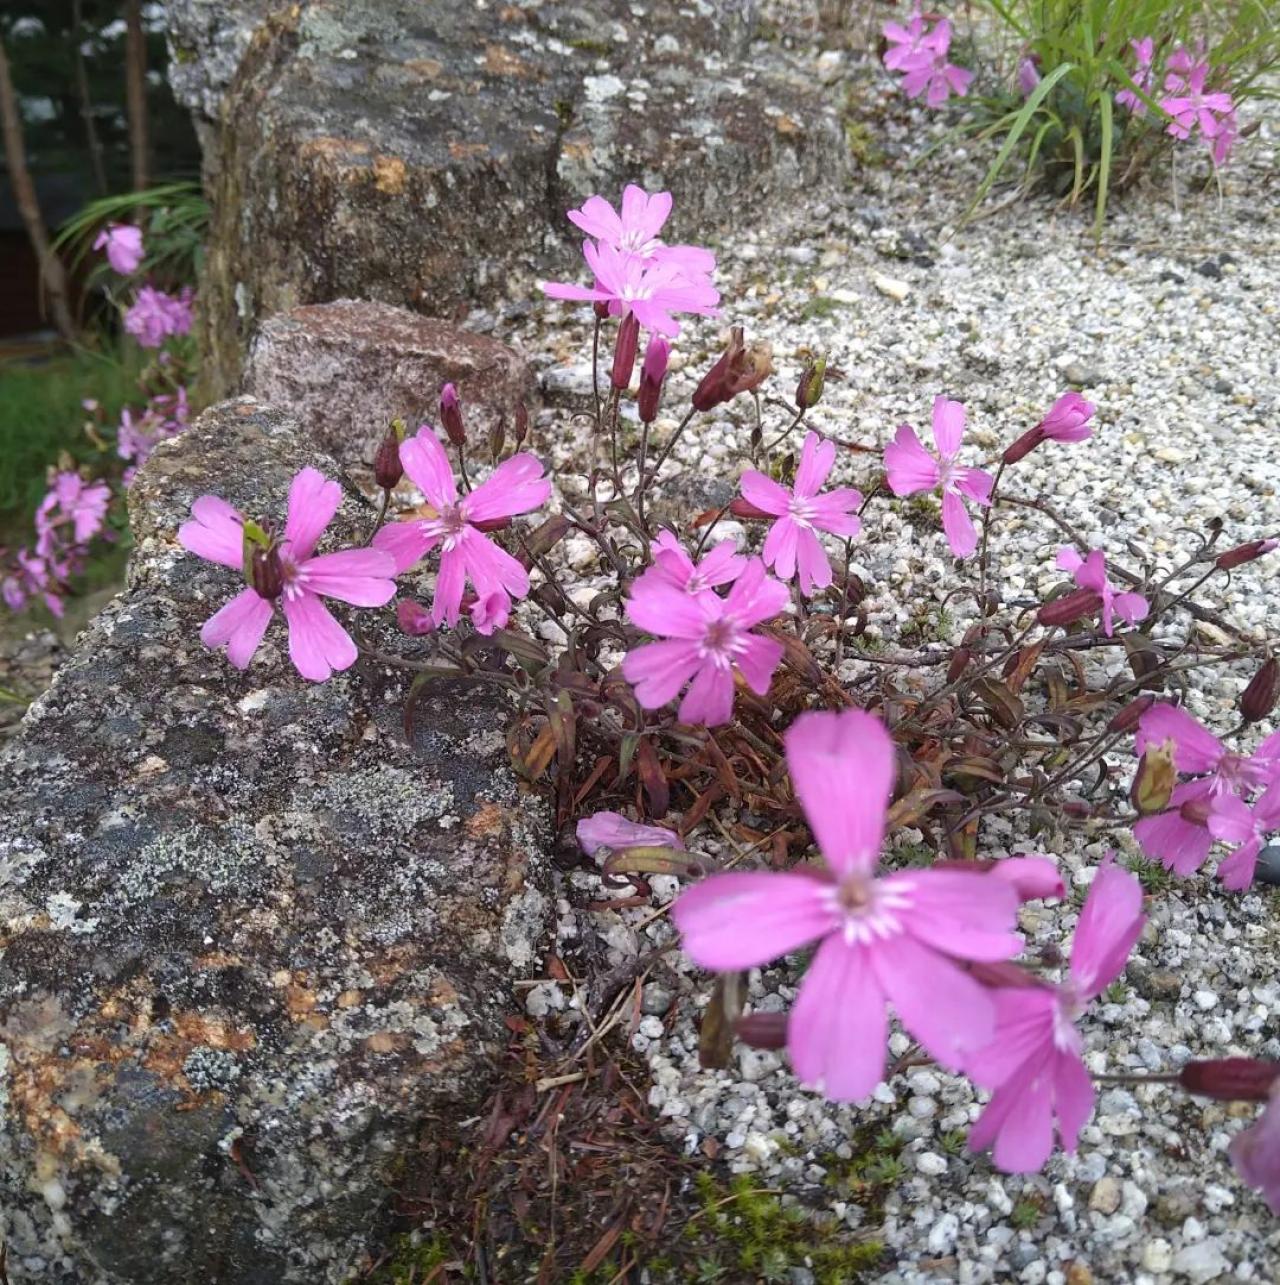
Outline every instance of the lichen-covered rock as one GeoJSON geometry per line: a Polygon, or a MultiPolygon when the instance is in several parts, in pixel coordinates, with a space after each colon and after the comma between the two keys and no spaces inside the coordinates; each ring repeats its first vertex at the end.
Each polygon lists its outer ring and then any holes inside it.
{"type": "Polygon", "coordinates": [[[252,342],[243,390],[268,404],[288,406],[313,441],[358,477],[360,464],[369,464],[393,417],[405,419],[411,433],[422,421],[436,422],[440,387],[448,381],[457,384],[474,453],[483,455],[490,428],[501,415],[511,424],[517,402],[530,402],[537,387],[527,363],[512,348],[496,340],[389,305],[365,301],[343,300],[327,304],[307,305],[266,320],[252,342]]]}
{"type": "MultiPolygon", "coordinates": [[[[411,741],[403,732],[404,678],[367,660],[322,686],[303,681],[288,664],[280,621],[245,674],[199,644],[200,623],[237,589],[235,573],[185,554],[173,539],[195,496],[214,489],[252,515],[281,520],[289,478],[305,463],[333,470],[286,417],[246,400],[217,407],[151,457],[131,492],[136,547],[128,588],[98,619],[2,752],[0,775],[0,1224],[11,1279],[74,1285],[341,1282],[378,1238],[390,1189],[407,1181],[425,1122],[445,1130],[482,1096],[514,978],[534,966],[547,917],[545,812],[506,770],[502,704],[486,686],[443,687],[420,704],[411,741]]],[[[350,541],[366,515],[349,499],[324,543],[350,541]]],[[[387,627],[372,625],[379,646],[393,646],[387,627]]]]}
{"type": "MultiPolygon", "coordinates": [[[[565,264],[573,236],[563,212],[593,191],[617,192],[629,180],[672,189],[677,201],[671,235],[686,240],[739,224],[769,201],[792,201],[800,190],[840,183],[847,172],[847,148],[833,103],[780,50],[756,44],[744,58],[750,6],[735,0],[669,0],[422,5],[419,0],[309,0],[292,6],[268,5],[220,102],[216,141],[208,155],[214,220],[201,290],[208,381],[219,396],[235,390],[248,344],[261,318],[303,304],[345,297],[381,300],[447,319],[518,287],[531,290],[535,269],[565,264]]],[[[210,56],[218,65],[243,23],[211,28],[210,56]]],[[[198,38],[189,56],[203,57],[198,38]]]]}

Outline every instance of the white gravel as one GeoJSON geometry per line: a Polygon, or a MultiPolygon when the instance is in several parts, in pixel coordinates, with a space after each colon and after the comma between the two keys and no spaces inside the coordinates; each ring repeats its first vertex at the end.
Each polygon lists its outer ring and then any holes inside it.
{"type": "MultiPolygon", "coordinates": [[[[1102,246],[1095,247],[1083,218],[1044,199],[1009,207],[965,228],[956,225],[981,168],[978,157],[904,164],[940,125],[894,100],[874,140],[890,154],[838,200],[797,200],[773,220],[719,245],[726,318],[775,343],[775,396],[787,401],[808,355],[825,352],[846,378],[831,382],[812,422],[843,439],[881,447],[904,418],[926,437],[932,397],[943,392],[969,407],[968,462],[989,462],[1072,383],[1099,405],[1093,442],[1040,448],[1005,483],[1019,494],[1043,493],[1091,539],[1126,562],[1170,566],[1211,518],[1227,524],[1222,546],[1280,531],[1277,365],[1280,224],[1277,220],[1277,117],[1262,116],[1225,175],[1225,194],[1186,186],[1193,167],[1182,165],[1179,211],[1172,206],[1167,172],[1115,205],[1102,246]]],[[[1255,1110],[1187,1099],[1164,1088],[1103,1089],[1076,1156],[1055,1155],[1042,1175],[1010,1178],[955,1146],[981,1108],[966,1081],[922,1069],[897,1078],[864,1104],[840,1108],[797,1086],[781,1056],[742,1048],[730,1071],[699,1071],[696,1030],[709,979],[678,961],[650,983],[675,994],[674,1017],[653,1006],[633,1039],[652,1069],[651,1103],[691,1154],[713,1139],[721,1162],[886,1242],[885,1282],[1010,1281],[1056,1285],[1276,1280],[1280,1235],[1261,1200],[1235,1179],[1225,1148],[1255,1110]],[[878,1227],[837,1179],[870,1126],[889,1129],[906,1145],[878,1227]]],[[[1089,1065],[1096,1071],[1173,1069],[1188,1058],[1244,1053],[1280,1058],[1280,905],[1271,889],[1227,894],[1206,874],[1151,899],[1148,924],[1123,983],[1086,1020],[1089,1065]]],[[[917,531],[896,507],[872,505],[854,566],[869,582],[872,631],[895,641],[902,623],[958,583],[941,532],[917,531]]],[[[529,351],[552,394],[588,390],[587,325],[579,311],[545,303],[478,320],[529,351]]],[[[713,478],[737,473],[752,416],[743,398],[693,431],[674,455],[684,471],[667,485],[695,511],[732,493],[713,478]]],[[[997,580],[1006,597],[1036,597],[1060,578],[1051,561],[1061,540],[1043,515],[1003,511],[997,533],[997,580]]],[[[1078,897],[1063,907],[1028,906],[1022,918],[1030,947],[1067,941],[1083,889],[1107,846],[1135,852],[1129,835],[1085,835],[1054,847],[1078,897]]],[[[1236,571],[1226,597],[1207,587],[1240,629],[1272,640],[1280,554],[1236,571]]],[[[665,919],[635,931],[648,912],[585,916],[564,905],[566,933],[601,932],[615,961],[667,940],[665,919]]],[[[1235,723],[1231,706],[1251,671],[1206,670],[1189,707],[1220,733],[1235,723]]],[[[693,323],[681,338],[677,384],[686,394],[720,346],[716,323],[693,323]]],[[[561,467],[581,454],[583,430],[554,410],[541,418],[537,446],[561,467]]],[[[752,974],[750,1004],[758,1010],[787,1007],[798,976],[788,963],[752,974]]],[[[984,854],[1030,847],[1023,834],[993,821],[984,828],[984,854]]],[[[586,589],[603,584],[588,546],[572,555],[586,589]]],[[[878,457],[851,455],[846,479],[865,486],[878,457]]],[[[584,900],[599,892],[591,876],[577,876],[584,900]]]]}

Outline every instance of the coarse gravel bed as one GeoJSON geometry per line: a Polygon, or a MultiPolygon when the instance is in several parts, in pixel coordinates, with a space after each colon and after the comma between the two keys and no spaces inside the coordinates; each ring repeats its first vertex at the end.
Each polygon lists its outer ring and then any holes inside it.
{"type": "MultiPolygon", "coordinates": [[[[910,166],[942,126],[899,100],[884,80],[856,65],[848,69],[886,155],[837,198],[805,194],[760,227],[717,240],[725,320],[686,324],[672,370],[678,406],[716,353],[729,320],[775,345],[774,401],[787,399],[809,354],[827,353],[844,378],[830,381],[811,422],[842,440],[881,448],[904,419],[926,436],[933,396],[954,396],[969,408],[966,462],[989,462],[1069,385],[1098,404],[1095,439],[1079,446],[1044,446],[1010,472],[1007,489],[1044,497],[1091,542],[1133,566],[1142,557],[1167,570],[1214,518],[1227,525],[1221,546],[1280,531],[1276,410],[1280,225],[1276,217],[1277,116],[1249,113],[1256,126],[1217,189],[1189,184],[1186,164],[1175,210],[1166,173],[1115,205],[1099,248],[1081,217],[1043,198],[1012,205],[958,227],[984,158],[950,151],[910,166]]],[[[650,1102],[682,1144],[885,1242],[884,1282],[1135,1282],[1271,1281],[1280,1277],[1280,1234],[1260,1198],[1235,1179],[1225,1149],[1256,1109],[1189,1099],[1163,1087],[1103,1088],[1076,1156],[1057,1153],[1039,1176],[1007,1177],[956,1145],[980,1110],[980,1098],[962,1078],[918,1068],[896,1078],[868,1102],[842,1108],[797,1085],[780,1055],[740,1047],[729,1071],[699,1070],[696,1028],[710,980],[674,955],[646,989],[646,1013],[632,1040],[651,1068],[650,1102]],[[858,1158],[852,1142],[882,1128],[898,1135],[901,1167],[872,1223],[840,1178],[858,1158]]],[[[1264,884],[1244,896],[1224,892],[1206,872],[1151,896],[1148,923],[1124,979],[1086,1018],[1087,1060],[1094,1071],[1168,1071],[1192,1056],[1280,1055],[1280,899],[1264,884]]],[[[958,583],[941,534],[902,506],[873,503],[851,564],[869,586],[869,633],[897,646],[902,626],[958,583]]],[[[539,301],[471,319],[528,352],[552,401],[580,405],[589,388],[589,323],[580,309],[539,301]]],[[[676,452],[665,496],[687,516],[730,497],[753,414],[747,397],[693,427],[676,452]]],[[[1006,599],[1035,599],[1061,579],[1052,562],[1061,538],[1042,513],[1002,510],[995,533],[994,581],[1006,599]]],[[[1058,857],[1072,893],[1064,906],[1030,904],[1021,915],[1029,949],[1067,943],[1084,890],[1110,842],[1086,832],[1040,844],[1058,857]]],[[[1280,554],[1234,571],[1229,591],[1213,583],[1201,592],[1242,632],[1271,641],[1280,554]]],[[[668,941],[668,923],[641,909],[589,916],[576,896],[561,904],[564,939],[593,930],[607,941],[614,964],[668,941]]],[[[1205,669],[1187,703],[1218,733],[1236,725],[1234,702],[1252,672],[1248,666],[1205,669]]],[[[581,460],[584,438],[561,409],[542,412],[538,449],[561,470],[581,460]]],[[[751,1008],[788,1007],[799,979],[793,960],[751,974],[751,1008]]],[[[583,602],[605,582],[587,541],[570,541],[564,557],[583,602]]],[[[982,855],[1035,850],[1023,832],[997,819],[984,823],[982,855]]],[[[868,485],[878,457],[842,454],[835,482],[868,485]]],[[[566,1002],[554,985],[529,993],[532,1013],[566,1002]]],[[[601,893],[592,875],[575,875],[582,902],[601,893]]],[[[554,631],[526,608],[522,620],[554,641],[554,631]]],[[[659,900],[675,894],[675,880],[653,879],[659,900]]],[[[1192,622],[1180,615],[1163,633],[1183,637],[1192,622]]],[[[786,412],[766,405],[766,437],[786,412]]],[[[794,1285],[813,1279],[803,1263],[790,1266],[794,1285]]],[[[719,842],[696,835],[692,846],[721,853],[719,842]]],[[[1225,642],[1210,626],[1196,626],[1202,641],[1225,642]]],[[[951,640],[964,628],[964,608],[955,607],[951,640]]],[[[1131,836],[1119,835],[1120,851],[1137,860],[1131,836]]],[[[658,421],[659,442],[675,421],[658,421]]]]}

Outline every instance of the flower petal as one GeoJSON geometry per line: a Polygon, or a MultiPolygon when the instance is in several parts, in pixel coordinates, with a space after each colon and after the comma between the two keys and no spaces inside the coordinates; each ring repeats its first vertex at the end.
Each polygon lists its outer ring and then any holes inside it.
{"type": "Polygon", "coordinates": [[[359,606],[374,607],[385,605],[395,594],[395,560],[389,552],[375,548],[342,550],[308,560],[300,570],[303,585],[312,592],[359,606]]]}
{"type": "Polygon", "coordinates": [[[967,558],[975,552],[977,545],[976,529],[964,506],[959,494],[949,489],[944,492],[942,500],[942,521],[944,530],[953,553],[957,558],[967,558]]]}
{"type": "Polygon", "coordinates": [[[948,869],[899,871],[880,880],[885,889],[901,894],[909,904],[909,932],[913,937],[940,951],[959,958],[986,961],[1006,960],[1019,954],[1025,944],[1015,930],[1019,900],[1014,886],[1003,880],[992,880],[985,872],[948,869]]]}
{"type": "Polygon", "coordinates": [[[236,668],[243,669],[248,666],[259,645],[273,614],[272,604],[258,595],[252,588],[245,588],[205,622],[200,635],[202,642],[211,649],[227,645],[227,658],[236,668]]]}
{"type": "Polygon", "coordinates": [[[542,463],[532,454],[525,452],[503,461],[486,480],[465,497],[461,507],[468,521],[479,522],[522,514],[538,508],[550,497],[552,485],[544,475],[542,463]]]}
{"type": "Polygon", "coordinates": [[[800,462],[795,477],[794,494],[799,497],[811,498],[817,495],[833,469],[836,455],[836,448],[834,442],[823,440],[817,432],[811,430],[806,436],[802,449],[800,462]]]}
{"type": "Polygon", "coordinates": [[[423,493],[430,505],[439,512],[457,503],[456,482],[444,448],[430,425],[423,424],[415,435],[400,445],[400,459],[404,471],[423,493]]]}
{"type": "Polygon", "coordinates": [[[945,459],[952,459],[958,453],[962,440],[965,423],[966,413],[963,404],[939,395],[934,400],[932,418],[932,430],[935,444],[940,455],[945,459]]]}
{"type": "Polygon", "coordinates": [[[327,479],[315,468],[304,468],[295,475],[290,487],[284,538],[289,544],[289,553],[295,562],[301,562],[309,558],[320,536],[333,518],[341,501],[342,491],[338,483],[327,479]]]}
{"type": "Polygon", "coordinates": [[[428,535],[423,522],[417,519],[391,523],[380,528],[372,541],[372,548],[390,555],[394,565],[394,574],[398,575],[415,565],[438,543],[438,539],[428,535]]]}
{"type": "Polygon", "coordinates": [[[1071,975],[1083,996],[1094,998],[1123,972],[1129,953],[1140,935],[1145,919],[1142,913],[1143,894],[1138,878],[1108,858],[1097,870],[1076,926],[1071,957],[1071,975]]]}
{"type": "Polygon", "coordinates": [[[642,707],[648,709],[660,708],[670,702],[691,679],[702,663],[697,644],[688,640],[678,639],[644,645],[630,651],[623,660],[622,669],[624,677],[634,686],[636,697],[642,707]]]}
{"type": "Polygon", "coordinates": [[[183,524],[178,531],[178,542],[188,550],[207,560],[240,570],[243,564],[243,528],[241,515],[227,501],[212,495],[205,495],[198,498],[192,506],[192,520],[183,524]]]}
{"type": "Polygon", "coordinates": [[[1175,744],[1175,766],[1180,773],[1198,774],[1213,771],[1225,752],[1222,743],[1203,727],[1184,709],[1162,701],[1149,709],[1141,716],[1135,748],[1136,754],[1142,754],[1149,743],[1159,744],[1171,738],[1175,744]]]}
{"type": "Polygon", "coordinates": [[[941,476],[939,462],[926,450],[911,426],[904,424],[898,428],[894,441],[885,447],[884,460],[889,487],[897,497],[923,491],[931,491],[938,486],[941,476]]]}
{"type": "Polygon", "coordinates": [[[282,608],[289,627],[289,652],[295,666],[303,677],[319,682],[326,681],[333,672],[348,669],[358,657],[358,651],[352,639],[315,594],[304,592],[298,596],[282,598],[282,608]]]}
{"type": "Polygon", "coordinates": [[[792,497],[791,491],[765,475],[755,470],[746,470],[740,480],[741,492],[747,501],[765,512],[778,516],[788,513],[792,497]]]}
{"type": "Polygon", "coordinates": [[[768,693],[774,673],[782,659],[785,649],[779,641],[756,634],[751,634],[742,640],[741,649],[735,658],[735,662],[749,688],[758,695],[763,696],[768,693]]]}
{"type": "Polygon", "coordinates": [[[695,674],[678,710],[678,717],[681,722],[692,725],[718,726],[731,721],[735,687],[732,672],[706,660],[695,674]]]}

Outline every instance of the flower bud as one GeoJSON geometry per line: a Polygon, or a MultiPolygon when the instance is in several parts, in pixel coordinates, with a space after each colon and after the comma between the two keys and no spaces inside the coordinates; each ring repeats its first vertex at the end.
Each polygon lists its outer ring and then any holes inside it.
{"type": "Polygon", "coordinates": [[[609,311],[610,304],[606,301],[598,300],[593,303],[593,311],[595,316],[598,321],[606,321],[610,314],[609,311]]]}
{"type": "Polygon", "coordinates": [[[522,446],[528,435],[529,429],[529,413],[526,406],[522,402],[517,404],[515,411],[515,429],[513,441],[517,450],[522,446]]]}
{"type": "Polygon", "coordinates": [[[756,520],[775,520],[777,515],[759,508],[743,497],[736,497],[730,502],[729,509],[732,515],[741,519],[756,520]]]}
{"type": "Polygon", "coordinates": [[[1002,462],[1006,465],[1015,464],[1037,447],[1045,438],[1042,427],[1038,425],[1020,436],[1006,449],[1002,456],[1002,462]]]}
{"type": "Polygon", "coordinates": [[[783,1049],[786,1045],[788,1021],[787,1013],[776,1012],[754,1012],[738,1018],[735,1024],[735,1032],[739,1040],[751,1047],[763,1049],[783,1049]]]}
{"type": "Polygon", "coordinates": [[[963,673],[972,658],[972,654],[967,648],[959,647],[954,650],[947,671],[945,681],[949,684],[956,682],[963,673]]]}
{"type": "Polygon", "coordinates": [[[642,366],[637,402],[638,415],[642,423],[651,423],[656,418],[670,353],[670,345],[664,337],[655,333],[649,341],[642,366]]]}
{"type": "Polygon", "coordinates": [[[1232,1057],[1221,1059],[1197,1060],[1185,1063],[1178,1075],[1178,1083],[1190,1093],[1222,1100],[1264,1101],[1269,1097],[1273,1085],[1280,1076],[1280,1062],[1241,1057],[1232,1057]]]}
{"type": "Polygon", "coordinates": [[[807,410],[817,405],[823,394],[825,381],[826,358],[824,357],[806,366],[797,387],[795,401],[798,410],[807,410]]]}
{"type": "Polygon", "coordinates": [[[1048,626],[1067,625],[1083,617],[1096,613],[1101,608],[1101,597],[1091,589],[1077,589],[1045,603],[1037,612],[1037,619],[1040,624],[1048,626]]]}
{"type": "Polygon", "coordinates": [[[772,372],[772,345],[755,341],[749,346],[744,343],[742,327],[733,327],[726,350],[702,379],[692,398],[694,409],[705,412],[729,401],[740,393],[756,389],[772,372]]]}
{"type": "Polygon", "coordinates": [[[436,627],[430,612],[419,603],[411,599],[402,599],[397,603],[396,610],[397,622],[402,632],[411,636],[421,636],[433,632],[436,627]]]}
{"type": "Polygon", "coordinates": [[[449,441],[456,447],[465,445],[465,431],[457,391],[453,383],[446,383],[441,390],[440,405],[440,417],[449,441]]]}
{"type": "Polygon", "coordinates": [[[491,426],[489,437],[490,454],[491,460],[496,463],[500,456],[504,447],[506,438],[506,415],[501,412],[491,426]]]}
{"type": "Polygon", "coordinates": [[[1147,816],[1167,809],[1176,781],[1177,774],[1174,762],[1175,743],[1171,739],[1159,744],[1152,742],[1148,744],[1138,766],[1130,791],[1131,802],[1140,815],[1147,816]]]}
{"type": "Polygon", "coordinates": [[[1107,731],[1112,734],[1133,732],[1137,727],[1143,715],[1155,702],[1155,697],[1151,695],[1141,695],[1128,703],[1114,715],[1108,724],[1107,731]]]}
{"type": "Polygon", "coordinates": [[[403,420],[397,419],[392,421],[385,436],[376,453],[374,464],[374,475],[377,485],[384,490],[390,491],[398,484],[404,474],[400,458],[399,448],[405,437],[405,425],[403,420]]]}
{"type": "Polygon", "coordinates": [[[1179,815],[1181,819],[1191,825],[1205,827],[1212,811],[1212,801],[1208,796],[1185,801],[1179,809],[1179,815]]]}
{"type": "Polygon", "coordinates": [[[1254,723],[1266,718],[1275,707],[1280,690],[1280,666],[1274,657],[1269,657],[1262,665],[1246,687],[1240,698],[1240,709],[1245,723],[1254,723]]]}
{"type": "Polygon", "coordinates": [[[1280,546],[1280,540],[1272,539],[1250,541],[1223,552],[1215,560],[1215,565],[1221,570],[1229,570],[1252,561],[1280,546]]]}
{"type": "Polygon", "coordinates": [[[242,572],[245,582],[264,600],[273,601],[281,596],[284,586],[284,572],[278,549],[264,529],[253,521],[247,520],[243,522],[242,572]]]}
{"type": "Polygon", "coordinates": [[[616,337],[611,377],[612,386],[619,391],[625,391],[630,384],[638,349],[639,323],[634,313],[629,311],[621,320],[616,337]]]}

